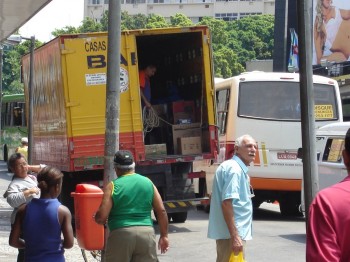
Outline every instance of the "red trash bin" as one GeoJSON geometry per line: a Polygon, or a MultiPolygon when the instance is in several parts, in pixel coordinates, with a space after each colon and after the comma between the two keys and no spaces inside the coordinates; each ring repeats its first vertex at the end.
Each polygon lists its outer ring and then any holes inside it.
{"type": "Polygon", "coordinates": [[[101,203],[103,195],[103,191],[99,187],[89,184],[76,184],[76,191],[71,193],[71,195],[74,199],[75,218],[75,222],[76,236],[78,244],[81,249],[90,250],[100,250],[104,249],[104,226],[98,224],[94,221],[93,216],[98,209],[101,203]]]}

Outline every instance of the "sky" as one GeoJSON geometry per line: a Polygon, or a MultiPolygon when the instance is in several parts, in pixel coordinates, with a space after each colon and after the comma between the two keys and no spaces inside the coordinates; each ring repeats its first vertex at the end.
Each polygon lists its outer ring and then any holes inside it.
{"type": "Polygon", "coordinates": [[[46,42],[54,38],[50,33],[56,29],[60,29],[66,26],[72,26],[76,27],[80,26],[83,19],[84,7],[84,0],[53,0],[40,11],[31,19],[19,29],[19,33],[24,37],[28,37],[35,36],[35,38],[43,42],[46,42]]]}

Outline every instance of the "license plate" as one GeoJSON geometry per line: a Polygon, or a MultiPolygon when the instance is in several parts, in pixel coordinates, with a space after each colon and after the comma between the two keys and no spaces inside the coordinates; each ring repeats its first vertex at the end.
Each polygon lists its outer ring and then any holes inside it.
{"type": "Polygon", "coordinates": [[[292,160],[296,160],[297,158],[297,153],[277,153],[277,159],[283,159],[292,160]]]}

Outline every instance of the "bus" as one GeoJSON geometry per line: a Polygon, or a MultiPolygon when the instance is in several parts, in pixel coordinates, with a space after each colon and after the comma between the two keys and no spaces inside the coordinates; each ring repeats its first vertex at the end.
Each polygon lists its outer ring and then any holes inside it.
{"type": "MultiPolygon", "coordinates": [[[[209,194],[212,186],[212,178],[217,166],[224,160],[232,157],[234,150],[234,142],[237,137],[248,134],[255,138],[258,144],[258,152],[254,163],[249,168],[249,174],[254,192],[253,204],[256,209],[264,202],[279,202],[280,210],[283,215],[302,215],[300,211],[302,179],[302,162],[297,157],[297,150],[302,146],[301,131],[301,120],[299,78],[299,73],[282,73],[248,72],[241,75],[218,81],[215,84],[217,113],[220,149],[217,163],[212,164],[204,162],[198,167],[207,173],[207,190],[209,194]]],[[[343,117],[339,89],[337,81],[325,77],[313,75],[314,91],[315,128],[317,129],[324,125],[336,122],[342,122],[343,117]]]]}
{"type": "Polygon", "coordinates": [[[10,95],[5,95],[2,97],[1,114],[1,152],[0,156],[3,160],[7,161],[9,155],[15,152],[16,147],[20,145],[21,138],[27,136],[27,129],[25,105],[25,99],[24,94],[14,94],[10,95]]]}

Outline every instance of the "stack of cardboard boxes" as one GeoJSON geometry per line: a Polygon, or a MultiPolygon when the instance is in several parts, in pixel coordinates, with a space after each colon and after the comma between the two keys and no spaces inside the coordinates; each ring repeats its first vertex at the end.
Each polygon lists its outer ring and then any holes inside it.
{"type": "Polygon", "coordinates": [[[174,120],[174,124],[172,127],[173,140],[174,148],[174,153],[184,155],[198,154],[202,153],[201,138],[201,130],[200,123],[196,123],[196,111],[194,101],[178,101],[172,103],[173,114],[174,120]]]}
{"type": "MultiPolygon", "coordinates": [[[[196,110],[194,101],[177,101],[170,104],[171,105],[164,104],[152,106],[155,111],[156,111],[157,115],[168,121],[171,117],[167,117],[169,112],[168,111],[169,106],[173,114],[172,115],[172,125],[171,129],[172,133],[173,150],[173,154],[189,155],[194,154],[202,154],[201,133],[201,128],[200,123],[196,122],[196,110]]],[[[168,149],[166,143],[159,144],[145,145],[146,149],[146,155],[150,156],[158,155],[167,154],[167,150],[171,151],[171,145],[168,149]]]]}

